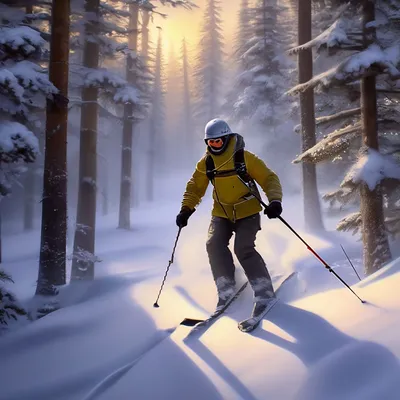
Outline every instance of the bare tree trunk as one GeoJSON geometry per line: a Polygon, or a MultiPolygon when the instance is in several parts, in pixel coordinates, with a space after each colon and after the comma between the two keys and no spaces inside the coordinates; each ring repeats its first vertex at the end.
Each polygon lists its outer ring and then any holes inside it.
{"type": "Polygon", "coordinates": [[[24,192],[24,209],[23,213],[24,223],[24,230],[27,231],[32,230],[34,226],[34,209],[35,195],[36,179],[36,175],[35,171],[36,163],[31,166],[28,170],[25,175],[24,192]]]}
{"type": "MultiPolygon", "coordinates": [[[[119,222],[118,227],[122,229],[130,229],[131,225],[130,220],[131,191],[132,177],[132,149],[134,122],[133,115],[133,105],[130,103],[124,106],[124,117],[122,147],[122,157],[120,191],[119,222]]],[[[137,3],[129,5],[130,15],[129,28],[131,31],[129,38],[129,49],[134,52],[137,52],[138,32],[138,24],[139,6],[137,3]]],[[[127,59],[126,74],[127,81],[132,84],[134,84],[136,79],[135,64],[133,60],[128,55],[127,59]]]]}
{"type": "Polygon", "coordinates": [[[182,57],[183,79],[183,116],[184,124],[185,146],[187,150],[188,159],[185,161],[191,161],[193,153],[194,138],[192,126],[193,126],[192,115],[191,99],[189,79],[189,63],[188,58],[186,41],[183,39],[182,52],[182,57]]]}
{"type": "Polygon", "coordinates": [[[142,17],[141,38],[141,56],[146,67],[148,66],[149,41],[149,29],[150,15],[149,10],[145,9],[144,9],[142,13],[142,17]]]}
{"type": "Polygon", "coordinates": [[[155,174],[154,174],[156,158],[157,134],[158,129],[157,122],[159,122],[160,114],[162,112],[161,107],[162,86],[161,77],[161,67],[162,59],[161,55],[162,53],[161,30],[160,28],[158,39],[156,54],[155,78],[154,83],[152,103],[152,111],[150,119],[149,139],[148,160],[146,185],[147,183],[147,201],[154,201],[154,184],[155,174]]]}
{"type": "MultiPolygon", "coordinates": [[[[384,222],[382,192],[379,184],[374,190],[370,190],[367,184],[363,183],[360,190],[362,228],[362,232],[364,251],[364,266],[366,275],[370,275],[378,270],[387,262],[391,260],[391,254],[384,222]]],[[[379,151],[378,137],[377,114],[376,76],[369,76],[361,79],[361,108],[363,144],[368,149],[379,151]]],[[[373,1],[364,0],[363,9],[364,43],[365,48],[374,41],[375,35],[375,28],[371,27],[367,28],[366,25],[375,20],[375,7],[373,1]]]]}
{"type": "MultiPolygon", "coordinates": [[[[79,190],[78,195],[78,201],[76,225],[74,241],[74,250],[72,266],[71,280],[89,280],[94,278],[96,213],[97,175],[97,134],[98,112],[98,89],[94,87],[83,87],[82,92],[81,125],[80,134],[79,190]]],[[[83,53],[83,63],[86,68],[97,69],[99,64],[99,45],[95,42],[87,39],[97,34],[97,22],[92,18],[85,24],[85,43],[83,53]]],[[[99,13],[100,0],[85,0],[85,12],[98,17],[99,13]]]]}
{"type": "MultiPolygon", "coordinates": [[[[317,185],[316,166],[313,164],[302,163],[303,177],[303,201],[305,224],[308,229],[313,230],[324,230],[319,199],[317,185]]],[[[316,144],[315,127],[314,96],[313,89],[309,89],[300,94],[300,119],[302,131],[302,152],[304,152],[316,144]]],[[[298,15],[298,44],[301,45],[311,40],[311,30],[312,26],[311,11],[311,0],[299,0],[298,15]]],[[[300,50],[298,57],[298,75],[299,83],[304,83],[313,78],[313,70],[312,49],[300,50]]]]}
{"type": "Polygon", "coordinates": [[[52,7],[52,15],[49,74],[50,79],[60,92],[54,101],[48,101],[47,106],[45,159],[43,185],[41,242],[38,281],[37,282],[36,294],[55,294],[53,285],[61,285],[66,283],[66,244],[67,222],[67,145],[68,93],[69,50],[70,0],[53,0],[52,7]]]}
{"type": "MultiPolygon", "coordinates": [[[[152,9],[151,5],[142,4],[141,7],[141,27],[140,31],[141,39],[141,46],[140,57],[146,69],[148,68],[149,50],[149,35],[150,13],[152,9]]],[[[140,166],[145,164],[146,156],[145,152],[137,154],[134,155],[134,162],[132,164],[132,175],[135,185],[131,185],[131,207],[136,206],[140,203],[140,190],[142,183],[143,176],[140,166]]],[[[133,140],[137,138],[147,137],[149,130],[149,119],[147,118],[135,127],[135,136],[133,140]]],[[[133,147],[136,145],[133,142],[133,147]]]]}
{"type": "Polygon", "coordinates": [[[2,220],[1,203],[1,199],[0,201],[0,264],[1,264],[3,259],[2,254],[2,220]]]}
{"type": "Polygon", "coordinates": [[[103,216],[107,216],[109,212],[109,204],[110,200],[109,195],[109,185],[108,166],[107,161],[108,160],[104,159],[102,171],[103,187],[102,210],[102,214],[103,216]]]}

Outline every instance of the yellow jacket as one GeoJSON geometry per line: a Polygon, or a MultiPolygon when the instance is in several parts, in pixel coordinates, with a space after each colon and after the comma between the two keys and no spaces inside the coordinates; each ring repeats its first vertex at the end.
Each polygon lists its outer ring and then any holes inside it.
{"type": "MultiPolygon", "coordinates": [[[[216,176],[214,180],[214,186],[213,195],[214,203],[212,213],[213,216],[228,218],[233,221],[253,215],[260,212],[262,208],[257,199],[253,197],[247,200],[243,197],[249,195],[249,190],[235,173],[229,176],[216,176]]],[[[183,196],[182,206],[194,210],[201,201],[207,189],[209,182],[206,172],[206,158],[209,153],[212,157],[215,165],[215,169],[219,171],[225,171],[234,169],[234,153],[240,146],[244,147],[243,138],[239,135],[235,135],[231,140],[226,150],[220,155],[214,155],[207,152],[197,164],[196,168],[191,178],[187,183],[185,192],[183,196]]],[[[282,201],[282,188],[278,176],[270,169],[266,165],[263,161],[254,154],[245,150],[244,155],[247,171],[252,178],[260,185],[270,202],[274,200],[282,201]]]]}

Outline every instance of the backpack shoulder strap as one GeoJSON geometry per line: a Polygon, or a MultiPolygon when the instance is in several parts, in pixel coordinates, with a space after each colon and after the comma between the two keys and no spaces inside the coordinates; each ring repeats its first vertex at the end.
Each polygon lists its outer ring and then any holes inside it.
{"type": "Polygon", "coordinates": [[[247,168],[245,162],[244,152],[244,148],[239,148],[235,153],[234,158],[234,162],[236,173],[246,182],[248,182],[252,180],[252,179],[248,172],[247,173],[247,168]]]}
{"type": "Polygon", "coordinates": [[[208,179],[212,181],[215,177],[216,173],[215,169],[215,165],[212,157],[209,153],[206,157],[205,161],[206,167],[206,174],[208,179]]]}

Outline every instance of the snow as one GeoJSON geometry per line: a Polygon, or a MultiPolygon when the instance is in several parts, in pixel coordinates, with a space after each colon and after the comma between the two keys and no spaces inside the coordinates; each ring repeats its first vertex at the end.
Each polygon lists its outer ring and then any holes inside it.
{"type": "Polygon", "coordinates": [[[5,155],[4,153],[19,152],[21,149],[28,148],[35,154],[39,154],[39,145],[38,140],[34,134],[30,131],[23,125],[19,123],[15,122],[5,121],[0,121],[0,152],[2,160],[5,155]]]}
{"type": "Polygon", "coordinates": [[[44,46],[46,44],[45,40],[41,37],[40,33],[29,27],[24,26],[11,27],[13,28],[5,27],[0,27],[0,45],[4,45],[14,50],[20,49],[26,54],[30,54],[34,52],[39,48],[44,46]]]}
{"type": "Polygon", "coordinates": [[[45,70],[38,65],[32,62],[28,61],[22,61],[17,63],[12,66],[8,67],[8,70],[17,78],[19,83],[23,88],[28,89],[33,92],[39,91],[47,95],[54,94],[58,92],[57,88],[50,82],[48,78],[45,70]]]}
{"type": "MultiPolygon", "coordinates": [[[[252,306],[252,293],[249,287],[227,313],[199,337],[185,339],[190,329],[178,324],[185,317],[204,318],[215,306],[216,294],[205,250],[209,217],[210,199],[204,200],[179,238],[175,260],[170,269],[157,309],[153,305],[169,260],[177,232],[174,220],[180,205],[180,197],[164,191],[163,203],[133,209],[134,231],[115,230],[116,214],[99,220],[96,240],[97,254],[103,262],[96,265],[96,280],[88,282],[76,282],[62,288],[57,299],[62,308],[32,323],[22,323],[0,339],[2,389],[0,400],[39,399],[43,400],[188,399],[370,400],[397,400],[399,388],[400,325],[398,288],[400,283],[400,258],[360,283],[339,249],[339,242],[343,244],[361,274],[360,245],[349,236],[332,232],[318,236],[304,232],[298,217],[298,197],[287,201],[284,217],[314,247],[368,304],[362,304],[330,274],[296,237],[280,221],[264,219],[256,247],[266,260],[274,280],[295,270],[298,276],[281,290],[281,300],[253,334],[244,334],[237,329],[237,323],[248,316],[252,306]]],[[[4,269],[11,273],[16,283],[12,288],[25,305],[31,308],[42,299],[30,300],[35,288],[39,232],[4,237],[4,269]]],[[[175,178],[175,187],[183,189],[187,175],[175,178]]],[[[239,268],[237,275],[238,285],[246,278],[239,268]]],[[[161,184],[171,189],[170,179],[161,184]]],[[[71,228],[69,242],[70,252],[73,233],[71,228]]]]}
{"type": "Polygon", "coordinates": [[[356,184],[362,182],[366,183],[371,191],[375,189],[378,184],[385,178],[397,179],[400,180],[400,165],[393,157],[381,154],[375,150],[369,148],[366,153],[360,157],[357,163],[353,166],[344,179],[344,183],[350,181],[356,184]]]}
{"type": "Polygon", "coordinates": [[[303,92],[309,88],[326,88],[348,82],[354,81],[362,77],[366,70],[374,66],[379,68],[382,73],[386,73],[393,79],[398,79],[400,76],[400,72],[397,68],[400,62],[400,51],[399,44],[397,44],[385,49],[376,44],[372,44],[366,49],[348,57],[338,65],[332,68],[327,71],[313,77],[309,82],[297,85],[288,91],[287,94],[295,94],[303,92]]]}
{"type": "Polygon", "coordinates": [[[24,89],[19,83],[17,79],[13,73],[7,69],[6,68],[2,68],[1,70],[0,68],[0,85],[6,87],[8,91],[9,90],[12,95],[12,97],[14,97],[18,100],[22,101],[23,99],[24,89]]]}
{"type": "Polygon", "coordinates": [[[349,20],[342,18],[337,20],[327,29],[319,35],[310,41],[303,45],[291,49],[291,53],[295,53],[300,51],[314,47],[318,49],[322,46],[331,47],[339,46],[345,44],[350,44],[352,43],[349,39],[346,32],[349,26],[349,20]]]}
{"type": "Polygon", "coordinates": [[[141,92],[134,87],[128,86],[118,90],[114,96],[114,101],[117,103],[129,103],[136,104],[140,102],[141,101],[140,96],[141,92]]]}
{"type": "Polygon", "coordinates": [[[127,84],[126,80],[121,77],[117,74],[112,72],[105,69],[88,69],[87,67],[86,71],[84,84],[88,86],[99,86],[110,85],[115,88],[119,88],[123,87],[127,84]]]}
{"type": "Polygon", "coordinates": [[[305,161],[315,163],[328,160],[333,160],[337,157],[343,154],[344,150],[348,149],[353,139],[359,138],[361,131],[361,123],[359,122],[353,125],[350,125],[342,129],[337,130],[327,135],[323,138],[315,145],[297,157],[292,163],[297,163],[305,161]]]}

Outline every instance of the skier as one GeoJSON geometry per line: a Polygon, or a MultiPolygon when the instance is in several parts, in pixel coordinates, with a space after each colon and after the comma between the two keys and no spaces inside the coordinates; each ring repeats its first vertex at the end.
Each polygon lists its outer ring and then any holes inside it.
{"type": "Polygon", "coordinates": [[[207,146],[206,153],[197,164],[195,171],[186,186],[181,209],[176,218],[176,224],[181,228],[185,227],[205,193],[210,180],[214,187],[213,194],[214,203],[206,248],[218,295],[217,311],[224,307],[225,303],[235,295],[235,268],[231,252],[228,247],[231,237],[235,231],[234,251],[246,275],[254,293],[254,306],[252,316],[260,315],[276,297],[270,276],[263,259],[255,248],[256,233],[261,229],[260,220],[261,205],[250,189],[257,190],[256,181],[268,197],[269,203],[263,212],[270,218],[276,218],[282,214],[282,189],[278,176],[266,166],[264,162],[254,154],[244,149],[245,144],[242,136],[232,132],[228,124],[220,119],[212,119],[205,127],[205,142],[207,146]]]}

